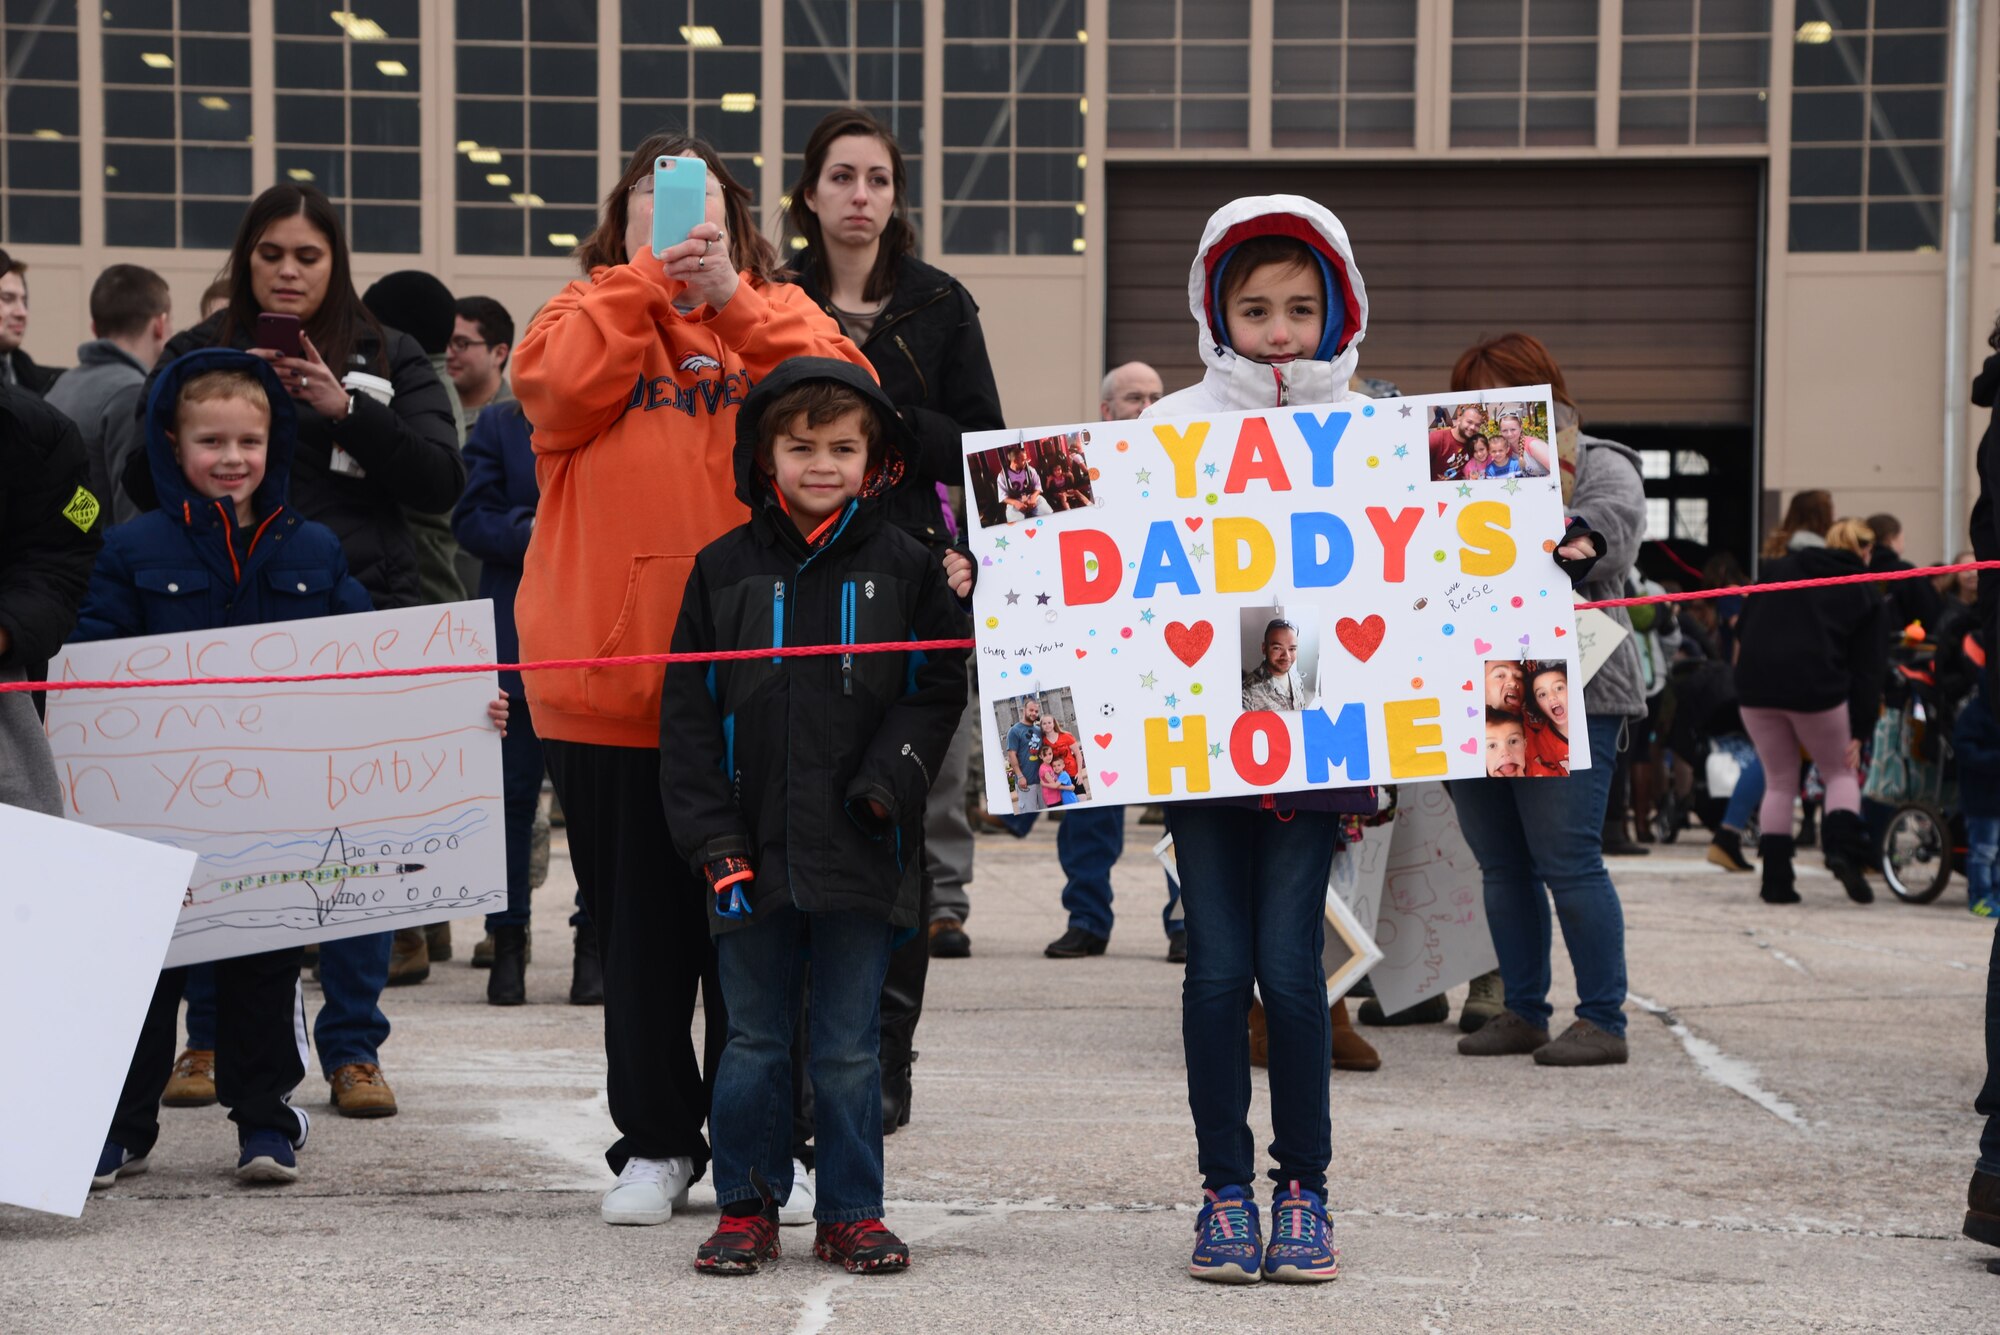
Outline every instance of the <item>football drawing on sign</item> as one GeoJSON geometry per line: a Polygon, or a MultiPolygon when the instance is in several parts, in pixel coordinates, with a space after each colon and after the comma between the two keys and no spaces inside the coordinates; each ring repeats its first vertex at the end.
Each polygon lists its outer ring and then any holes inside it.
{"type": "Polygon", "coordinates": [[[499,737],[485,713],[498,688],[493,672],[259,685],[208,683],[203,678],[289,675],[494,661],[491,604],[484,601],[67,646],[50,669],[59,681],[195,680],[195,685],[51,693],[45,724],[69,818],[197,853],[166,963],[175,966],[488,912],[505,905],[499,737]]]}
{"type": "MultiPolygon", "coordinates": [[[[1476,401],[1442,395],[972,433],[962,439],[972,527],[966,542],[981,569],[973,598],[988,800],[996,815],[1023,810],[1031,768],[1003,739],[1017,721],[994,707],[1057,680],[1074,694],[1071,732],[1093,739],[1087,801],[1112,804],[1487,777],[1527,758],[1488,767],[1481,676],[1489,660],[1563,664],[1569,685],[1581,685],[1573,586],[1555,556],[1567,525],[1559,480],[1547,472],[1549,391],[1542,386],[1492,390],[1476,401]],[[1065,500],[1049,486],[1060,459],[1067,478],[1078,476],[1071,442],[1081,445],[1089,503],[1065,500]]],[[[1587,732],[1565,733],[1567,773],[1590,767],[1587,732]]],[[[1519,747],[1554,738],[1528,732],[1525,713],[1519,747]]]]}

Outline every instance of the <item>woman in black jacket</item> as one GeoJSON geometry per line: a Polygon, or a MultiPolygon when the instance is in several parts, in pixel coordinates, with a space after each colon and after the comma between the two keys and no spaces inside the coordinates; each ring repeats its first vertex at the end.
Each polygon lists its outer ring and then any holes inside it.
{"type": "MultiPolygon", "coordinates": [[[[1873,901],[1865,873],[1869,838],[1860,812],[1859,755],[1876,722],[1887,665],[1887,606],[1875,586],[1858,584],[1757,595],[1747,600],[1740,622],[1736,682],[1741,715],[1767,777],[1761,812],[1762,899],[1772,903],[1799,903],[1793,875],[1793,807],[1799,793],[1801,747],[1818,764],[1826,789],[1822,841],[1828,866],[1857,903],[1873,901]]],[[[1863,574],[1866,568],[1861,555],[1828,545],[1825,534],[1834,527],[1832,497],[1823,490],[1796,494],[1780,527],[1767,540],[1762,578],[1777,582],[1863,574]]]]}
{"type": "MultiPolygon", "coordinates": [[[[381,326],[367,310],[352,283],[349,253],[338,214],[324,194],[310,187],[281,183],[257,196],[241,221],[228,264],[229,306],[168,342],[157,368],[201,347],[222,346],[248,350],[269,361],[292,398],[298,427],[290,485],[291,506],[338,535],[351,571],[379,610],[421,605],[417,553],[403,508],[432,513],[450,511],[466,481],[450,401],[421,347],[406,334],[381,326]],[[257,346],[258,316],[279,313],[298,317],[302,357],[257,346]],[[357,372],[389,381],[392,396],[387,404],[342,382],[357,372]]],[[[324,1001],[313,1035],[337,1110],[344,1116],[377,1117],[396,1113],[395,1098],[379,1068],[379,1049],[390,1029],[378,1002],[389,972],[391,932],[326,941],[319,952],[324,1001]]],[[[189,1049],[176,1064],[177,1082],[213,1050],[212,992],[198,969],[189,984],[189,1049]]],[[[154,508],[147,450],[137,448],[122,482],[141,509],[154,508]]],[[[142,413],[159,372],[156,368],[139,400],[142,413]]]]}
{"type": "MultiPolygon", "coordinates": [[[[788,225],[803,242],[786,277],[803,287],[861,349],[918,446],[904,482],[888,499],[887,519],[941,554],[963,528],[944,498],[944,488],[964,481],[962,433],[1001,428],[1004,422],[974,300],[956,279],[916,258],[917,236],[907,217],[906,174],[900,148],[887,128],[862,109],[842,109],[825,116],[808,139],[798,180],[789,195],[788,225]]],[[[885,1127],[890,1132],[908,1120],[913,1046],[930,953],[957,958],[970,953],[965,932],[973,842],[965,807],[972,710],[970,706],[927,804],[923,923],[917,938],[896,951],[885,986],[881,1029],[885,1127]]]]}
{"type": "MultiPolygon", "coordinates": [[[[402,510],[449,513],[463,490],[465,477],[449,395],[414,338],[376,322],[353,287],[347,244],[336,211],[324,195],[312,187],[286,184],[270,187],[252,202],[240,225],[228,266],[229,306],[169,341],[157,365],[163,367],[187,352],[213,345],[257,351],[277,369],[298,411],[298,439],[290,502],[305,518],[325,524],[339,536],[353,573],[379,610],[421,605],[416,546],[402,510]],[[257,317],[267,313],[299,317],[305,356],[287,357],[257,344],[257,317]],[[390,381],[393,396],[386,405],[341,383],[355,371],[390,381]]],[[[125,489],[150,508],[150,481],[126,470],[125,489]]],[[[140,406],[152,390],[150,376],[140,406]]]]}

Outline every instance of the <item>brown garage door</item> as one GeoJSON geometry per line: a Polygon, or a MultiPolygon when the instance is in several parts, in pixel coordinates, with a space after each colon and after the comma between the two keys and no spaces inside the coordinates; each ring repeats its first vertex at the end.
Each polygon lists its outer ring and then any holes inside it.
{"type": "Polygon", "coordinates": [[[1116,165],[1108,169],[1109,218],[1107,367],[1137,358],[1156,365],[1170,389],[1190,383],[1202,373],[1185,293],[1188,267],[1208,214],[1239,193],[1295,193],[1320,201],[1343,219],[1368,288],[1372,320],[1360,356],[1361,373],[1393,380],[1406,394],[1443,392],[1459,352],[1480,339],[1517,329],[1533,333],[1551,346],[1587,419],[1599,422],[1751,425],[1755,416],[1760,167],[1740,164],[1515,165],[1221,169],[1116,165]]]}

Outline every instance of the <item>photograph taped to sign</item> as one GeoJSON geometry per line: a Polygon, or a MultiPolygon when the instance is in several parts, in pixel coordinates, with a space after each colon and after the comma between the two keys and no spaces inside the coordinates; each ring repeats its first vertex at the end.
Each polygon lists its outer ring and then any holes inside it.
{"type": "MultiPolygon", "coordinates": [[[[1571,584],[1554,559],[1566,522],[1558,478],[1530,467],[1493,472],[1495,448],[1514,464],[1545,451],[1550,391],[1543,386],[1486,391],[1460,425],[1485,443],[1485,465],[1468,481],[1460,459],[1434,477],[1432,423],[1469,400],[1452,394],[967,434],[963,440],[968,491],[997,495],[1010,457],[1027,490],[1019,507],[973,505],[968,544],[979,567],[974,614],[989,804],[1000,815],[1015,807],[994,703],[1061,683],[1094,741],[1090,801],[1112,804],[1487,776],[1487,721],[1481,681],[1489,661],[1562,666],[1568,682],[1582,683],[1571,584]],[[1033,502],[1042,474],[1021,449],[1064,440],[1087,441],[1091,503],[1064,509],[1033,502]],[[1245,644],[1258,609],[1278,609],[1257,627],[1256,664],[1245,644]],[[1315,659],[1311,682],[1298,670],[1309,646],[1315,659]]],[[[1587,735],[1565,738],[1569,770],[1589,768],[1587,735]]]]}
{"type": "MultiPolygon", "coordinates": [[[[496,911],[506,902],[499,735],[485,714],[498,689],[495,673],[364,680],[51,692],[45,722],[68,818],[198,853],[166,963],[175,966],[496,911]]],[[[70,645],[50,665],[51,680],[82,681],[288,675],[495,661],[492,603],[480,601],[70,645]]]]}

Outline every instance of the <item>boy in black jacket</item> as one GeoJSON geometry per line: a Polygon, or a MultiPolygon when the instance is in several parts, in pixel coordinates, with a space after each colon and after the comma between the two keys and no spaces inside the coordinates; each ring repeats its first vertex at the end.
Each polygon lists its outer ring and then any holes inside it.
{"type": "MultiPolygon", "coordinates": [[[[817,1255],[859,1273],[906,1268],[909,1249],[884,1227],[880,1068],[877,1054],[881,988],[894,936],[917,929],[924,802],[966,700],[966,654],[956,651],[831,655],[671,665],[665,676],[661,725],[663,798],[678,850],[706,877],[730,1029],[710,1115],[721,1226],[696,1254],[700,1271],[748,1274],[778,1255],[776,1202],[790,1194],[791,1037],[810,950],[810,1065],[817,1118],[817,1255]]],[[[948,582],[969,591],[971,564],[960,559],[949,578],[923,544],[885,521],[884,497],[900,478],[911,442],[892,405],[864,369],[828,359],[789,360],[753,391],[739,414],[735,473],[751,520],[706,547],[695,560],[673,643],[675,652],[964,638],[970,625],[948,582]]]]}

